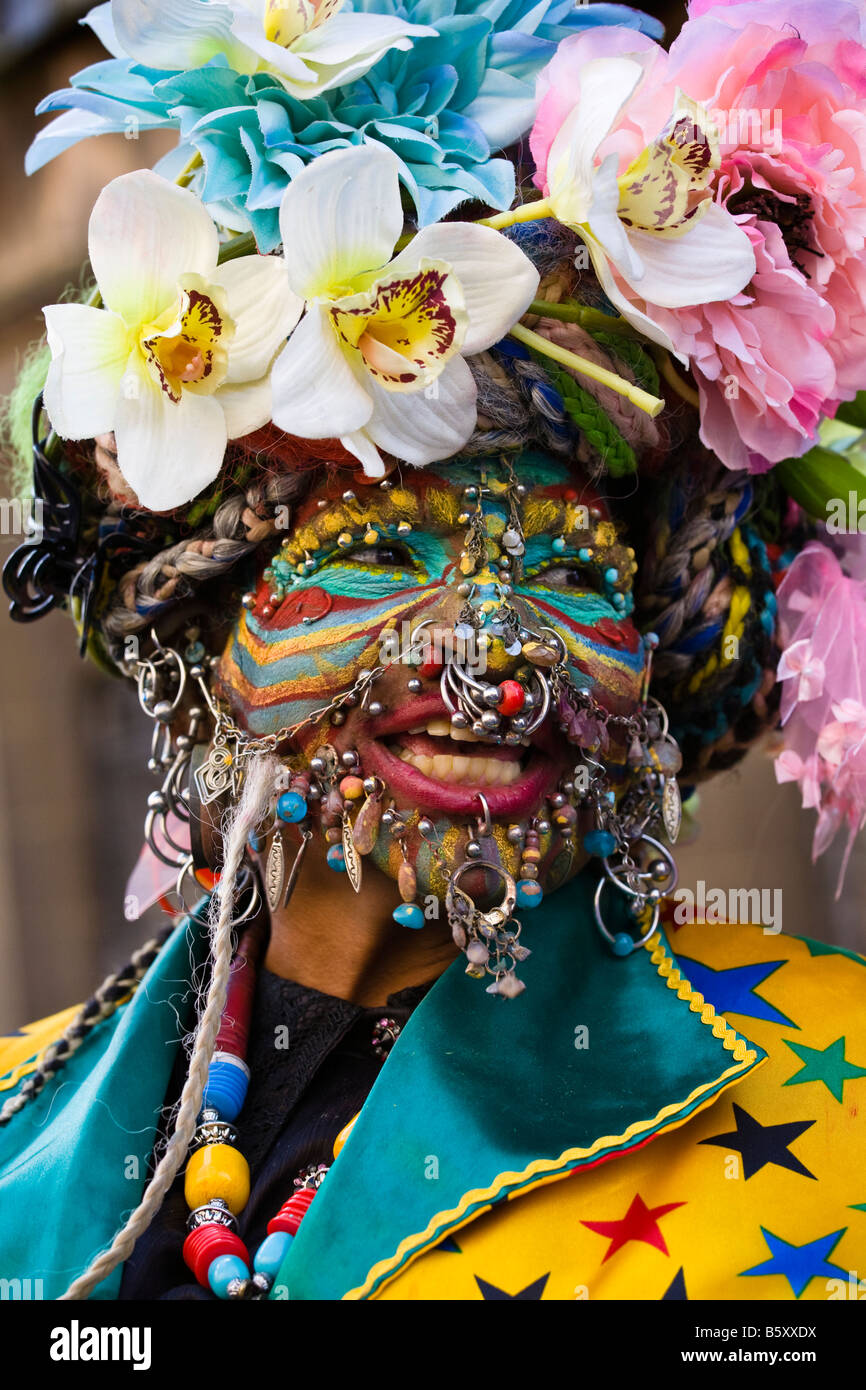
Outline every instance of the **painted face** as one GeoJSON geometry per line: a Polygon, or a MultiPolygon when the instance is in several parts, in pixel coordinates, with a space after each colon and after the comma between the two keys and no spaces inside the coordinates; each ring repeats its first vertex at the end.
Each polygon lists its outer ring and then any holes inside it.
{"type": "MultiPolygon", "coordinates": [[[[488,685],[526,677],[526,656],[496,632],[496,612],[504,597],[526,627],[565,653],[570,681],[614,714],[628,714],[637,707],[645,661],[644,645],[630,618],[634,559],[597,495],[583,478],[542,454],[526,453],[509,467],[494,460],[453,463],[409,474],[400,483],[364,486],[333,475],[327,491],[304,502],[283,542],[276,536],[259,578],[254,605],[240,613],[219,666],[218,690],[251,733],[265,734],[306,719],[354,684],[360,673],[385,665],[364,707],[348,706],[342,722],[317,721],[294,738],[291,766],[303,769],[323,743],[358,753],[363,775],[377,777],[386,789],[382,801],[410,814],[405,846],[422,891],[443,892],[443,866],[462,862],[485,796],[501,864],[514,874],[520,857],[513,826],[548,819],[550,800],[579,763],[579,750],[563,734],[556,705],[528,741],[493,744],[451,724],[440,686],[441,659],[454,650],[454,629],[470,613],[478,626],[472,655],[486,668],[481,679],[488,685]],[[419,815],[433,820],[439,856],[416,830],[419,815]],[[405,658],[422,630],[429,644],[410,665],[405,658]],[[523,554],[515,554],[513,530],[522,532],[523,554]]],[[[541,834],[538,879],[553,888],[581,868],[580,834],[566,847],[555,828],[541,834]]],[[[383,828],[370,856],[389,875],[396,878],[403,852],[383,828]]],[[[614,747],[606,756],[625,756],[614,747]]]]}

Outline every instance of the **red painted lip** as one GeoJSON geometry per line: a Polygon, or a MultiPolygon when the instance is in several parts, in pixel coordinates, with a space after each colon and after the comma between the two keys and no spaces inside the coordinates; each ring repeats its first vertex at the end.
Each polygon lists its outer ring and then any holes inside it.
{"type": "MultiPolygon", "coordinates": [[[[370,741],[385,740],[438,717],[450,720],[451,713],[437,691],[427,696],[410,697],[411,702],[406,709],[391,715],[387,712],[375,719],[367,718],[361,728],[360,739],[370,741]]],[[[530,738],[530,745],[544,752],[552,759],[561,753],[561,742],[557,737],[551,713],[530,738]]],[[[476,749],[479,756],[485,751],[495,756],[494,750],[500,746],[493,743],[467,741],[460,744],[461,752],[476,749]]],[[[518,745],[520,753],[527,752],[526,746],[518,745]]]]}
{"type": "Polygon", "coordinates": [[[475,788],[441,781],[428,777],[392,754],[376,739],[360,740],[359,751],[364,771],[379,776],[394,796],[427,812],[458,816],[477,816],[482,812],[477,793],[482,790],[493,818],[521,819],[536,811],[547,796],[554,791],[564,770],[564,763],[547,758],[538,748],[532,751],[529,762],[521,778],[506,787],[475,788]]]}

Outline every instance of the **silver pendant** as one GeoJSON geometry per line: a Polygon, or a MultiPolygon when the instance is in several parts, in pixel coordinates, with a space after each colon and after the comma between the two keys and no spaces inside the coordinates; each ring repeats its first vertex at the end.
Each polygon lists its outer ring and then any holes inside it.
{"type": "Polygon", "coordinates": [[[269,907],[273,911],[277,910],[282,903],[285,881],[285,858],[281,832],[278,828],[272,840],[266,865],[265,876],[266,895],[269,907]]]}
{"type": "Polygon", "coordinates": [[[347,875],[353,889],[356,893],[360,892],[362,877],[362,860],[356,849],[354,842],[352,824],[348,812],[344,812],[342,826],[342,844],[347,875]]]}
{"type": "Polygon", "coordinates": [[[677,781],[675,777],[670,777],[665,779],[662,801],[662,818],[667,837],[672,845],[676,842],[681,827],[682,815],[682,803],[677,781]]]}
{"type": "Polygon", "coordinates": [[[223,743],[215,743],[205,760],[195,774],[196,786],[201,804],[208,805],[230,790],[233,798],[237,796],[238,780],[235,759],[227,746],[223,743]]]}

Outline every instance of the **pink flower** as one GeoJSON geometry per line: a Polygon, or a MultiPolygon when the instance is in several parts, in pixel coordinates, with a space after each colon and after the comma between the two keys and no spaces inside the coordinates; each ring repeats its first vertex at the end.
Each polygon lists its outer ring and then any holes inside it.
{"type": "Polygon", "coordinates": [[[600,56],[631,55],[642,64],[643,78],[597,155],[601,159],[616,149],[623,163],[660,128],[678,89],[710,112],[717,132],[719,157],[708,187],[718,207],[726,209],[750,239],[756,270],[740,293],[702,298],[696,306],[661,304],[618,275],[618,288],[691,365],[700,391],[702,440],[730,466],[762,472],[784,458],[801,454],[815,441],[818,423],[866,383],[866,5],[845,0],[760,0],[710,5],[707,0],[694,0],[689,19],[667,56],[647,39],[616,27],[565,41],[539,81],[540,108],[531,147],[541,170],[553,125],[577,79],[572,64],[585,37],[600,56]]]}
{"type": "Polygon", "coordinates": [[[796,679],[796,701],[810,701],[820,696],[823,690],[825,675],[824,662],[814,655],[811,642],[807,639],[802,639],[787,648],[783,653],[777,667],[777,676],[779,680],[796,679]]]}

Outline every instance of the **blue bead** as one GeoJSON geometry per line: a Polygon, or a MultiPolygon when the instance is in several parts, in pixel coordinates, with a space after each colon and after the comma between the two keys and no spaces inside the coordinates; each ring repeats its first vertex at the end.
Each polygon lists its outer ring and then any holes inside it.
{"type": "Polygon", "coordinates": [[[615,935],[612,945],[613,952],[616,956],[623,957],[628,956],[634,949],[635,943],[632,937],[628,933],[620,932],[615,935]]]}
{"type": "Polygon", "coordinates": [[[259,853],[263,850],[265,843],[265,837],[252,832],[248,837],[248,844],[251,850],[255,853],[259,853]]]}
{"type": "Polygon", "coordinates": [[[587,833],[583,838],[583,848],[591,854],[605,857],[611,854],[616,848],[616,839],[610,831],[602,830],[594,830],[587,833]]]}
{"type": "Polygon", "coordinates": [[[344,853],[341,845],[333,845],[327,850],[326,860],[328,867],[336,872],[345,873],[346,869],[344,853]]]}
{"type": "Polygon", "coordinates": [[[289,791],[282,794],[277,800],[276,809],[277,816],[286,823],[296,823],[304,819],[307,813],[307,801],[299,792],[289,791]]]}
{"type": "Polygon", "coordinates": [[[579,549],[578,554],[578,558],[582,561],[586,562],[592,559],[592,551],[588,548],[584,547],[579,549]]]}
{"type": "Polygon", "coordinates": [[[606,569],[604,573],[605,582],[612,584],[618,581],[619,577],[619,572],[615,567],[611,566],[606,569]]]}
{"type": "Polygon", "coordinates": [[[542,887],[534,880],[520,880],[516,886],[516,903],[518,907],[528,910],[534,908],[539,905],[543,897],[542,887]]]}
{"type": "Polygon", "coordinates": [[[392,913],[393,920],[400,925],[413,929],[418,929],[424,926],[424,916],[422,908],[416,904],[401,903],[392,913]]]}
{"type": "Polygon", "coordinates": [[[294,1237],[288,1232],[277,1231],[267,1236],[256,1252],[254,1258],[254,1270],[275,1279],[294,1237]]]}
{"type": "Polygon", "coordinates": [[[249,1083],[249,1076],[245,1067],[228,1058],[225,1054],[216,1054],[210,1063],[206,1085],[203,1094],[203,1105],[218,1111],[221,1119],[231,1121],[235,1119],[243,1106],[249,1083]]]}
{"type": "Polygon", "coordinates": [[[622,593],[617,592],[613,596],[613,602],[616,607],[624,607],[626,602],[625,597],[622,593]]]}
{"type": "Polygon", "coordinates": [[[250,1278],[250,1272],[244,1262],[239,1256],[230,1254],[216,1257],[211,1263],[208,1269],[208,1282],[211,1289],[218,1298],[228,1299],[228,1286],[234,1279],[246,1279],[250,1278]]]}
{"type": "Polygon", "coordinates": [[[555,537],[552,542],[552,547],[553,551],[559,554],[563,553],[566,548],[566,542],[564,537],[555,537]]]}

